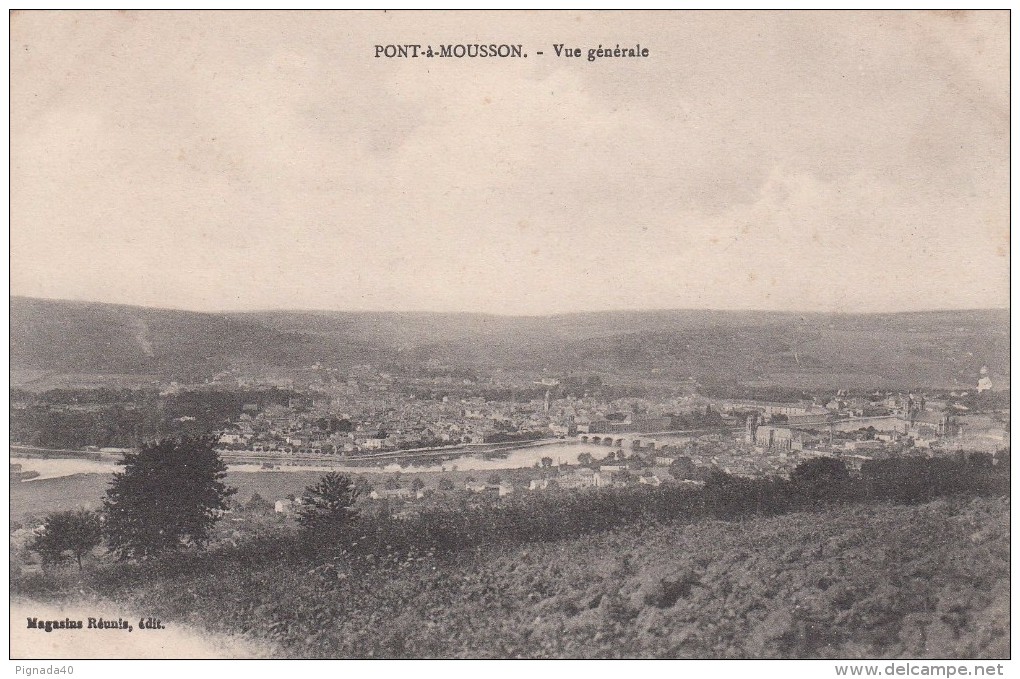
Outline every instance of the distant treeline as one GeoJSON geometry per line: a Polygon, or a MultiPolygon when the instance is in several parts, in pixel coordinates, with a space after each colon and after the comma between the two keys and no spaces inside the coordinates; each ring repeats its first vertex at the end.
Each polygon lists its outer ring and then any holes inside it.
{"type": "MultiPolygon", "coordinates": [[[[961,397],[957,400],[960,404],[966,406],[969,410],[979,412],[985,412],[993,410],[1008,410],[1010,407],[1010,389],[999,391],[986,391],[982,392],[972,391],[968,392],[967,396],[961,397]]],[[[1004,422],[1008,422],[1008,417],[1004,422]]]]}
{"type": "MultiPolygon", "coordinates": [[[[721,398],[781,402],[812,401],[820,396],[823,400],[837,396],[837,390],[833,389],[816,391],[810,391],[779,386],[754,386],[737,383],[709,382],[701,385],[698,391],[704,396],[712,398],[721,398]]],[[[965,396],[950,397],[952,401],[964,406],[969,410],[979,412],[1006,409],[1010,408],[1010,390],[976,392],[974,388],[967,390],[957,390],[959,392],[967,391],[965,396]]],[[[938,390],[906,387],[893,392],[923,394],[948,394],[947,390],[938,390]]],[[[852,396],[868,397],[876,391],[868,389],[855,389],[842,393],[852,396]]]]}
{"type": "Polygon", "coordinates": [[[922,503],[946,496],[1009,495],[1009,450],[999,452],[995,465],[991,455],[976,453],[949,458],[910,457],[866,462],[859,477],[851,477],[843,463],[835,458],[821,458],[802,463],[789,478],[747,479],[713,471],[703,486],[671,484],[583,490],[562,490],[515,494],[495,504],[480,504],[467,492],[426,508],[412,517],[393,518],[385,512],[358,515],[345,529],[346,538],[326,543],[303,540],[293,533],[273,533],[250,539],[240,547],[245,559],[275,558],[285,554],[301,558],[315,558],[338,551],[370,559],[402,553],[455,552],[497,544],[538,542],[563,539],[649,521],[695,521],[707,519],[731,520],[816,509],[835,504],[922,503]]]}
{"type": "Polygon", "coordinates": [[[1001,453],[995,466],[990,455],[977,453],[955,458],[912,457],[868,461],[862,468],[860,478],[852,478],[841,461],[827,457],[802,463],[790,478],[747,479],[713,471],[702,488],[691,485],[634,486],[586,491],[561,491],[518,495],[498,505],[469,508],[465,504],[427,510],[415,518],[396,520],[377,517],[360,517],[350,529],[359,538],[358,549],[373,552],[387,548],[457,550],[493,543],[556,540],[647,520],[696,520],[706,518],[731,519],[755,515],[772,515],[833,504],[886,502],[919,503],[954,494],[984,495],[1009,493],[1009,453],[1001,453]]]}
{"type": "Polygon", "coordinates": [[[273,405],[285,405],[307,398],[295,392],[277,389],[259,390],[217,390],[183,391],[163,396],[154,391],[97,389],[83,390],[60,389],[37,394],[20,390],[11,390],[10,440],[42,447],[77,449],[91,446],[134,447],[146,441],[174,435],[198,435],[224,426],[240,417],[246,405],[254,405],[257,411],[273,405]]]}
{"type": "Polygon", "coordinates": [[[552,400],[571,397],[578,398],[590,397],[608,401],[625,398],[648,398],[652,392],[647,386],[628,384],[606,384],[598,374],[586,373],[578,375],[569,375],[560,379],[557,385],[545,385],[537,384],[521,387],[493,387],[482,384],[445,387],[431,387],[413,386],[408,388],[405,393],[417,399],[441,399],[446,396],[452,400],[464,398],[479,397],[486,401],[524,403],[543,399],[548,391],[552,400]]]}
{"type": "Polygon", "coordinates": [[[707,397],[714,398],[741,399],[780,402],[787,402],[808,401],[812,400],[812,394],[804,390],[779,386],[751,386],[733,382],[702,382],[698,392],[707,397]]]}
{"type": "Polygon", "coordinates": [[[484,436],[484,443],[497,443],[524,442],[538,440],[545,436],[545,432],[535,431],[526,431],[522,432],[497,432],[484,436]]]}

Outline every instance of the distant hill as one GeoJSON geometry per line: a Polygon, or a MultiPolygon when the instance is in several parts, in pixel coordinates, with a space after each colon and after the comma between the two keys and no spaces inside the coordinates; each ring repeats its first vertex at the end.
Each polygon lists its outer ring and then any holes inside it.
{"type": "Polygon", "coordinates": [[[973,386],[982,366],[987,366],[1001,381],[1009,381],[1009,333],[1007,312],[989,311],[865,315],[810,315],[773,319],[754,325],[719,324],[681,329],[665,329],[623,334],[578,344],[593,364],[642,367],[671,366],[679,373],[687,373],[699,379],[805,387],[828,386],[866,387],[871,386],[973,386]]]}
{"type": "Polygon", "coordinates": [[[220,314],[14,297],[10,299],[12,374],[150,375],[158,379],[197,380],[229,368],[253,369],[296,368],[318,362],[342,367],[357,363],[414,366],[430,359],[458,367],[502,367],[564,371],[592,370],[636,376],[651,374],[666,378],[694,378],[702,381],[806,387],[875,386],[972,387],[983,364],[1001,384],[1009,379],[1009,316],[1007,310],[943,311],[886,314],[807,314],[686,310],[582,313],[539,317],[512,317],[478,314],[352,312],[269,312],[220,314]]]}
{"type": "MultiPolygon", "coordinates": [[[[11,298],[11,370],[82,374],[143,374],[165,379],[193,380],[203,379],[229,367],[298,366],[321,359],[336,358],[338,348],[310,334],[281,331],[259,323],[225,315],[103,304],[11,298]]],[[[343,348],[360,359],[371,360],[375,355],[372,350],[354,342],[343,348]]]]}

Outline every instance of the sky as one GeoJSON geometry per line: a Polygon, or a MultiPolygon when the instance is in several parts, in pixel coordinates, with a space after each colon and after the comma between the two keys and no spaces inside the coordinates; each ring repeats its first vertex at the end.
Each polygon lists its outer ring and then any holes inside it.
{"type": "Polygon", "coordinates": [[[691,308],[858,312],[1009,306],[1009,14],[1004,12],[772,12],[496,13],[18,12],[11,17],[11,294],[201,310],[300,309],[466,311],[521,315],[618,309],[691,308]],[[376,59],[376,44],[473,44],[521,44],[527,59],[376,59]],[[589,47],[641,44],[650,51],[645,58],[586,59],[589,47]],[[553,44],[582,47],[582,58],[555,57],[553,44]]]}

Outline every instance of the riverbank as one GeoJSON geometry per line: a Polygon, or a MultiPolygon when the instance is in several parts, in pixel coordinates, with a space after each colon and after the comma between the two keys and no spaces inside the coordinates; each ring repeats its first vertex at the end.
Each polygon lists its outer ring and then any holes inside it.
{"type": "MultiPolygon", "coordinates": [[[[220,451],[222,458],[231,472],[317,472],[338,471],[354,474],[389,472],[419,473],[455,471],[473,471],[484,472],[532,467],[545,456],[557,463],[575,464],[581,452],[605,452],[604,448],[571,440],[547,439],[534,442],[507,444],[468,444],[455,450],[443,449],[432,451],[436,457],[415,456],[406,451],[367,458],[341,458],[322,456],[283,456],[242,451],[220,451]]],[[[35,481],[79,474],[110,474],[122,470],[118,463],[122,455],[106,456],[84,453],[76,455],[48,454],[23,455],[23,447],[11,446],[11,464],[21,464],[24,471],[38,471],[35,481]]]]}
{"type": "Polygon", "coordinates": [[[272,452],[245,450],[219,450],[223,459],[254,463],[269,463],[288,464],[293,462],[304,463],[318,461],[329,465],[354,467],[359,466],[377,466],[381,463],[403,461],[456,459],[464,456],[481,455],[501,455],[514,450],[572,442],[572,440],[556,438],[546,438],[530,441],[491,443],[471,443],[437,447],[427,447],[399,450],[388,450],[376,453],[363,453],[341,456],[305,454],[283,454],[272,452]]]}

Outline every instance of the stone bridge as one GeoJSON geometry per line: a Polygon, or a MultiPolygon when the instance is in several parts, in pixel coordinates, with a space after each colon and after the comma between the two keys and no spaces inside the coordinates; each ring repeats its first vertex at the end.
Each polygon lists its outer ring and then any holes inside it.
{"type": "Polygon", "coordinates": [[[577,439],[583,443],[612,447],[639,450],[662,450],[671,445],[645,436],[630,434],[626,435],[609,433],[596,433],[592,434],[577,434],[577,439]]]}
{"type": "Polygon", "coordinates": [[[905,432],[909,426],[908,422],[899,416],[871,416],[840,420],[836,420],[829,423],[814,426],[815,429],[827,429],[831,427],[834,431],[847,432],[856,431],[862,428],[874,427],[877,431],[888,431],[905,432]]]}

